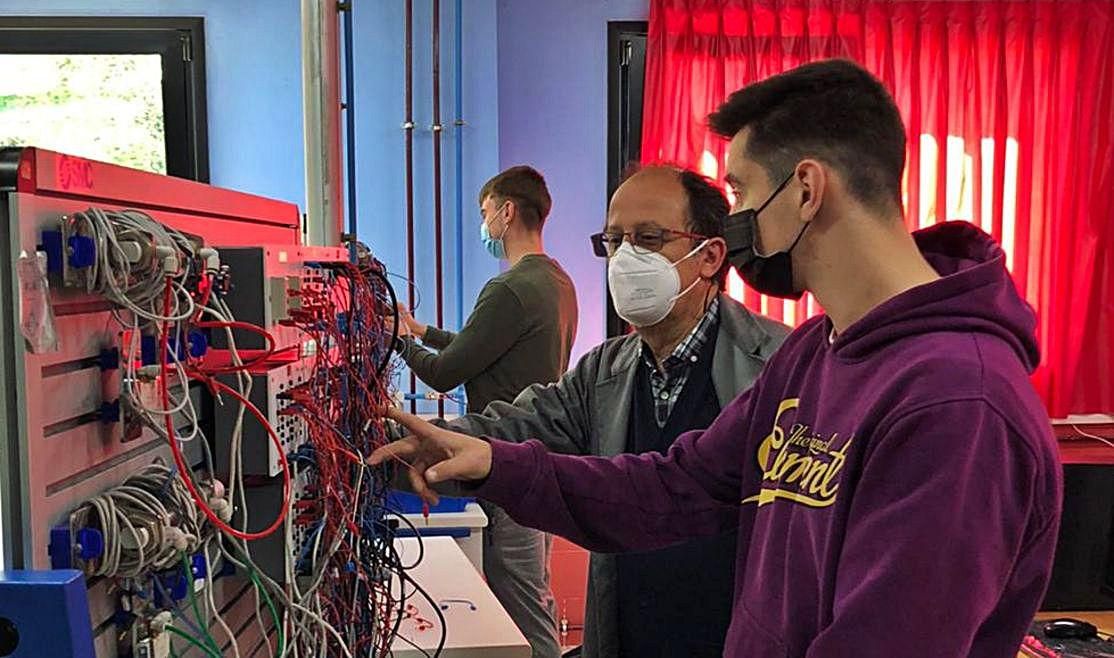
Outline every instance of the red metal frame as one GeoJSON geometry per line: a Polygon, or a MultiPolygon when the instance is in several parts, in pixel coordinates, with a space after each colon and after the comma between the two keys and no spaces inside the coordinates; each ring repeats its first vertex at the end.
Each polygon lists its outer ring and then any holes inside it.
{"type": "Polygon", "coordinates": [[[87,201],[91,203],[131,207],[155,213],[163,212],[197,217],[185,223],[171,217],[159,219],[178,229],[201,234],[215,246],[251,246],[263,243],[300,245],[300,211],[294,204],[169,176],[160,175],[37,148],[27,148],[22,151],[18,168],[16,191],[41,196],[87,201]],[[202,226],[211,230],[198,231],[202,226]]]}

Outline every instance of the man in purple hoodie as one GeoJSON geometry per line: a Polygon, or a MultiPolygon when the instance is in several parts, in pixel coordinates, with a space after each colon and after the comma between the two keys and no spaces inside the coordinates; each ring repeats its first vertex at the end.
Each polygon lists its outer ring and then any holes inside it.
{"type": "Polygon", "coordinates": [[[477,494],[498,504],[520,523],[563,535],[595,551],[648,550],[737,528],[738,538],[735,602],[724,655],[743,658],[856,656],[862,658],[1013,657],[1041,600],[1051,568],[1062,492],[1061,470],[1048,419],[1026,376],[1038,362],[1032,311],[1018,295],[997,244],[969,223],[946,223],[909,235],[902,218],[901,185],[906,136],[896,106],[880,82],[851,62],[828,61],[809,64],[737,91],[709,118],[713,131],[731,140],[727,168],[738,211],[728,219],[734,261],[749,284],[761,292],[793,299],[810,290],[827,312],[793,332],[750,390],[736,398],[707,430],[683,434],[667,452],[604,458],[549,454],[540,444],[478,440],[392,412],[414,435],[376,452],[373,463],[394,457],[411,464],[411,481],[430,498],[430,484],[451,478],[475,483],[477,494]]]}

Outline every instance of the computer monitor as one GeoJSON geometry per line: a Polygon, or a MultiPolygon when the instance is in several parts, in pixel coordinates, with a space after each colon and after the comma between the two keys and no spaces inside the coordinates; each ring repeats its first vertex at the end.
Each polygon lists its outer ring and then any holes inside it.
{"type": "Polygon", "coordinates": [[[1064,504],[1058,543],[1051,581],[1042,608],[1046,610],[1101,610],[1114,609],[1114,464],[1064,464],[1064,504]]]}

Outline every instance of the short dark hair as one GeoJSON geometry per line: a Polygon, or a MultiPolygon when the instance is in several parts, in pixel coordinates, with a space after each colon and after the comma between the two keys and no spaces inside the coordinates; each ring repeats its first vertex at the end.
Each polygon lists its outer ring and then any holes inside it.
{"type": "MultiPolygon", "coordinates": [[[[724,221],[729,212],[730,206],[722,190],[707,177],[688,169],[680,169],[679,178],[688,198],[688,221],[691,232],[710,238],[724,237],[724,221]]],[[[726,257],[714,278],[721,288],[725,287],[730,265],[726,257]]]]}
{"type": "MultiPolygon", "coordinates": [[[[687,207],[686,228],[691,232],[709,238],[724,237],[724,221],[730,210],[730,205],[723,191],[709,178],[693,170],[670,163],[659,163],[649,166],[669,169],[676,173],[687,198],[687,207]]],[[[720,270],[716,274],[714,278],[721,288],[725,286],[731,263],[725,258],[720,270]]],[[[628,163],[621,176],[622,183],[644,168],[639,162],[628,163]]]]}
{"type": "Polygon", "coordinates": [[[524,165],[518,165],[505,170],[486,182],[479,194],[479,202],[482,206],[483,201],[490,196],[501,202],[508,200],[515,204],[516,208],[523,218],[524,225],[531,230],[541,230],[550,211],[552,202],[544,177],[534,168],[524,165]]]}
{"type": "Polygon", "coordinates": [[[733,93],[708,119],[711,130],[729,139],[745,128],[750,128],[746,154],[762,165],[772,183],[787,176],[801,159],[814,157],[836,168],[846,180],[852,195],[861,202],[878,209],[901,208],[901,183],[904,166],[906,137],[902,120],[893,99],[879,80],[857,64],[844,60],[827,60],[804,65],[745,87],[733,93]]]}

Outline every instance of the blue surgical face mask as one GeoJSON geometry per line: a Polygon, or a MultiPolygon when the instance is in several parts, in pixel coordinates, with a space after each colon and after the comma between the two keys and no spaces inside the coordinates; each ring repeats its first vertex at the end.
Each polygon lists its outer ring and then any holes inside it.
{"type": "MultiPolygon", "coordinates": [[[[490,255],[497,259],[503,260],[507,258],[503,237],[506,235],[507,227],[505,223],[501,236],[497,238],[492,236],[488,228],[488,223],[485,219],[481,224],[480,236],[485,248],[490,255]]],[[[494,218],[502,213],[502,209],[492,216],[494,218]]]]}

